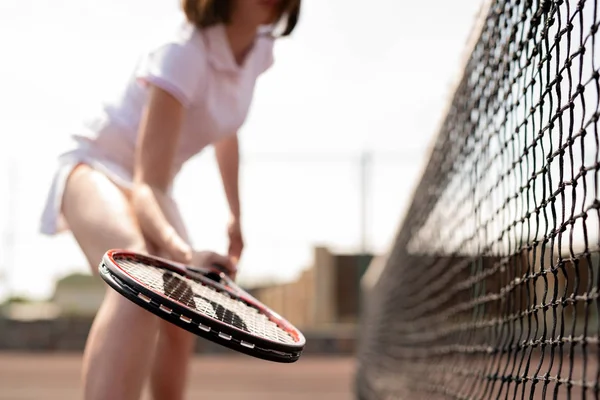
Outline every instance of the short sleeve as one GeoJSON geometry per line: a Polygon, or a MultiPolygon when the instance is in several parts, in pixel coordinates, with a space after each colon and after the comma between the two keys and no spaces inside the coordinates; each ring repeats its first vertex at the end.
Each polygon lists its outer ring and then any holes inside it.
{"type": "Polygon", "coordinates": [[[137,70],[136,74],[136,78],[145,83],[150,83],[168,92],[176,98],[187,108],[193,101],[205,70],[204,65],[205,58],[200,49],[189,42],[182,43],[170,43],[148,53],[137,70]]]}

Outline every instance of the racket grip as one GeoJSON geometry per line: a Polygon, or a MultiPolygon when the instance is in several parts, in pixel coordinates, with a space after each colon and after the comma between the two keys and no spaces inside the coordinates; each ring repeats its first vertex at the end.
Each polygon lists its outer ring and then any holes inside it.
{"type": "Polygon", "coordinates": [[[220,274],[222,272],[225,276],[229,277],[229,270],[223,266],[219,264],[211,264],[211,266],[215,269],[220,272],[220,273],[219,273],[215,272],[212,271],[206,274],[206,276],[216,282],[220,282],[222,279],[220,274]]]}
{"type": "Polygon", "coordinates": [[[214,263],[211,266],[216,269],[228,275],[229,271],[227,268],[220,264],[214,263]]]}

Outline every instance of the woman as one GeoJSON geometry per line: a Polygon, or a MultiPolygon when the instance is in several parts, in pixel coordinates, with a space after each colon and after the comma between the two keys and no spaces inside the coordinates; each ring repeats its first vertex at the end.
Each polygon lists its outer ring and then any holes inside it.
{"type": "MultiPolygon", "coordinates": [[[[235,264],[243,249],[238,192],[238,148],[237,131],[245,120],[257,77],[273,64],[272,48],[276,30],[283,29],[280,36],[289,35],[297,23],[301,0],[184,0],[182,6],[188,21],[177,32],[143,57],[126,88],[80,131],[73,135],[73,147],[63,155],[42,218],[42,232],[54,234],[70,229],[95,273],[97,265],[105,251],[111,248],[121,248],[161,255],[180,262],[201,265],[217,262],[224,265],[235,275],[235,264]],[[173,180],[184,162],[212,143],[214,147],[231,213],[229,228],[230,243],[228,256],[193,250],[177,207],[170,195],[173,180]]],[[[192,335],[153,316],[109,289],[90,330],[84,354],[83,375],[85,399],[139,399],[145,377],[149,374],[153,398],[174,400],[183,398],[188,362],[196,340],[192,335]]]]}

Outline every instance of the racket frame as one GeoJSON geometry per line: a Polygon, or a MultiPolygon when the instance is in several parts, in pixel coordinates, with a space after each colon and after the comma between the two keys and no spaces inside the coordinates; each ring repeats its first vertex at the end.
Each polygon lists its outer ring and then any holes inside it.
{"type": "Polygon", "coordinates": [[[191,267],[155,256],[117,249],[106,251],[99,266],[100,275],[109,286],[128,299],[146,310],[196,335],[236,351],[264,360],[290,364],[298,360],[304,348],[306,341],[302,333],[289,322],[241,288],[220,269],[216,267],[203,268],[191,267]],[[198,313],[187,306],[160,293],[151,290],[120,267],[114,257],[129,257],[172,272],[215,288],[219,291],[256,309],[292,337],[295,343],[287,344],[255,336],[234,326],[223,323],[212,317],[198,313]],[[208,272],[216,274],[221,278],[221,283],[207,277],[208,272]]]}

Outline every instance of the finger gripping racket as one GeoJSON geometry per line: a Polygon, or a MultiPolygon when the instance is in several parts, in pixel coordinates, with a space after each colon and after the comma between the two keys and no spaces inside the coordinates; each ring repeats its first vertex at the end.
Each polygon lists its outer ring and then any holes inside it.
{"type": "Polygon", "coordinates": [[[111,250],[106,252],[99,266],[100,275],[110,287],[131,301],[152,313],[194,334],[239,352],[265,360],[284,363],[290,363],[298,360],[305,345],[305,339],[301,332],[290,323],[242,289],[216,266],[209,268],[199,268],[186,266],[157,257],[121,250],[111,250]]]}

